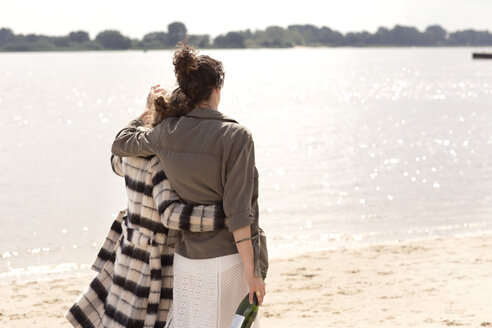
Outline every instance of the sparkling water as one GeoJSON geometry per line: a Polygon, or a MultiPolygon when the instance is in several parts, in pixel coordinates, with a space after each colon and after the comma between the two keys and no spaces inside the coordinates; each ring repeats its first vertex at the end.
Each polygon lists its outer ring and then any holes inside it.
{"type": "MultiPolygon", "coordinates": [[[[205,50],[201,52],[223,61],[226,77],[219,109],[248,127],[253,133],[260,180],[260,222],[267,234],[271,256],[285,256],[315,248],[322,249],[379,242],[492,231],[492,61],[472,61],[470,48],[386,48],[380,49],[300,48],[275,50],[205,50]]],[[[0,280],[88,270],[116,214],[126,203],[123,179],[112,172],[109,161],[111,142],[118,130],[143,110],[149,86],[159,83],[170,90],[175,86],[171,51],[125,52],[24,53],[0,54],[0,108],[2,114],[0,148],[0,225],[0,280]]]]}

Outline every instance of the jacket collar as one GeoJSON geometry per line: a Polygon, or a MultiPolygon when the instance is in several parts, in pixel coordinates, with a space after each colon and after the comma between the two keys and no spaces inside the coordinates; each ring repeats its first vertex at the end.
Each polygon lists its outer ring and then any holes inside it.
{"type": "Polygon", "coordinates": [[[196,107],[185,116],[190,117],[205,119],[212,119],[230,122],[238,123],[237,121],[225,115],[217,110],[215,110],[208,108],[204,108],[196,107]]]}

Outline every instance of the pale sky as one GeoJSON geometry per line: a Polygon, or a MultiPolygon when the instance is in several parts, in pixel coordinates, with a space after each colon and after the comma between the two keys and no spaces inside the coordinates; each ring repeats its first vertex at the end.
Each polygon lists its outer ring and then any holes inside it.
{"type": "Polygon", "coordinates": [[[86,0],[82,1],[62,0],[0,0],[0,27],[9,27],[16,33],[32,33],[50,35],[67,35],[70,31],[81,30],[89,32],[92,38],[99,32],[106,29],[115,29],[130,37],[140,38],[147,33],[155,31],[166,31],[168,24],[174,21],[181,21],[187,26],[189,34],[209,34],[213,37],[224,32],[248,29],[263,29],[271,24],[286,27],[291,24],[312,24],[319,27],[326,26],[342,32],[366,30],[373,33],[379,26],[392,27],[396,24],[409,25],[422,29],[433,24],[440,24],[449,31],[468,28],[492,30],[492,0],[304,0],[300,1],[238,0],[211,0],[207,1],[187,0],[142,0],[138,1],[118,0],[86,0]]]}

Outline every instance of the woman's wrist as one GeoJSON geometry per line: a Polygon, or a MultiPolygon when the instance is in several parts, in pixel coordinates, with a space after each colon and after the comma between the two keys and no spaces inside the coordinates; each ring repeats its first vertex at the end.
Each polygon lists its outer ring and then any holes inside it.
{"type": "Polygon", "coordinates": [[[243,267],[246,275],[251,277],[255,276],[254,264],[250,263],[243,263],[243,267]]]}

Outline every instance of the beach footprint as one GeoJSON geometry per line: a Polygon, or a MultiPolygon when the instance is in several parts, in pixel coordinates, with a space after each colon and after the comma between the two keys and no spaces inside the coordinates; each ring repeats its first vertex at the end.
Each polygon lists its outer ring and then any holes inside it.
{"type": "Polygon", "coordinates": [[[447,319],[443,320],[443,323],[447,326],[466,326],[466,324],[456,320],[450,320],[447,319]]]}
{"type": "Polygon", "coordinates": [[[49,299],[44,301],[43,303],[46,304],[55,304],[63,302],[63,300],[58,298],[53,298],[55,299],[49,299]]]}

